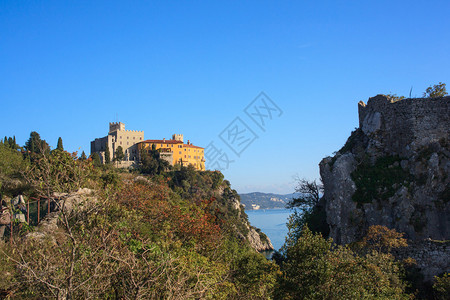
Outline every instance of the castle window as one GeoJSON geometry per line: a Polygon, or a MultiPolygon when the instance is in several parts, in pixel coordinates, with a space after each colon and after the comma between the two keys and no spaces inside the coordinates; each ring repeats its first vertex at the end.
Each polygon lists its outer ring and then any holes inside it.
{"type": "Polygon", "coordinates": [[[128,139],[129,139],[128,135],[127,138],[128,139]]]}
{"type": "Polygon", "coordinates": [[[179,151],[179,155],[180,154],[183,152],[179,151]]]}
{"type": "Polygon", "coordinates": [[[136,137],[133,137],[133,141],[135,138],[136,137]]]}

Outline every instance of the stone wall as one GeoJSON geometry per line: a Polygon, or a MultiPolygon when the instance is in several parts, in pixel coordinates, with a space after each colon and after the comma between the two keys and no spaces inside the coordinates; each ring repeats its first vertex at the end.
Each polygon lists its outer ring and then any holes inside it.
{"type": "Polygon", "coordinates": [[[367,105],[362,101],[358,103],[359,119],[359,126],[365,134],[370,135],[383,145],[384,150],[392,154],[397,154],[401,156],[407,156],[422,146],[438,140],[442,138],[448,138],[450,125],[450,96],[434,99],[424,98],[404,99],[399,101],[393,102],[387,97],[382,95],[378,95],[369,99],[367,105]],[[384,134],[373,135],[379,130],[384,134]]]}
{"type": "Polygon", "coordinates": [[[450,251],[450,241],[434,241],[430,239],[418,242],[409,242],[409,247],[397,249],[394,253],[398,258],[403,259],[410,257],[416,260],[416,266],[424,277],[424,281],[431,282],[435,276],[442,274],[445,272],[450,272],[450,259],[449,255],[450,251]]]}
{"type": "Polygon", "coordinates": [[[91,142],[91,154],[95,152],[99,153],[102,163],[104,163],[104,156],[105,148],[108,147],[111,155],[111,161],[113,158],[116,150],[120,145],[122,148],[125,156],[124,161],[131,161],[131,163],[127,163],[122,165],[132,165],[134,161],[138,161],[139,155],[137,144],[138,143],[144,140],[144,131],[129,130],[125,130],[125,124],[118,122],[120,123],[109,123],[109,132],[107,136],[102,138],[98,138],[91,142]]]}
{"type": "Polygon", "coordinates": [[[394,102],[385,96],[379,95],[369,99],[368,104],[359,103],[359,128],[352,133],[345,146],[332,157],[325,157],[319,165],[324,188],[323,198],[326,208],[327,222],[330,228],[330,235],[337,244],[348,244],[361,239],[371,225],[382,225],[405,234],[410,246],[400,251],[400,256],[409,256],[416,259],[418,268],[428,282],[433,276],[449,270],[450,249],[448,241],[450,237],[450,112],[450,97],[434,99],[406,99],[394,102]]]}

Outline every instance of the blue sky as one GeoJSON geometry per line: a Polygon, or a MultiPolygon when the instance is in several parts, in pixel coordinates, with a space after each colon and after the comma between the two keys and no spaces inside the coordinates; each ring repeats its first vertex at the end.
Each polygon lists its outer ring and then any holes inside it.
{"type": "Polygon", "coordinates": [[[234,161],[224,173],[239,192],[257,191],[283,193],[293,192],[295,175],[310,179],[319,178],[318,164],[323,157],[330,155],[341,147],[352,130],[358,126],[357,103],[379,93],[408,95],[412,86],[412,96],[420,96],[427,86],[441,82],[450,83],[450,1],[155,1],[0,1],[0,98],[2,111],[0,136],[16,136],[18,143],[23,145],[32,131],[36,131],[54,147],[60,135],[67,150],[90,153],[90,140],[107,135],[108,123],[117,119],[126,124],[127,129],[144,130],[146,139],[169,138],[172,133],[182,133],[196,145],[205,147],[214,140],[234,161]],[[235,117],[241,117],[259,136],[238,158],[217,137],[235,117]],[[283,114],[267,123],[267,130],[263,132],[245,116],[243,110],[263,90],[282,110],[283,114]]]}

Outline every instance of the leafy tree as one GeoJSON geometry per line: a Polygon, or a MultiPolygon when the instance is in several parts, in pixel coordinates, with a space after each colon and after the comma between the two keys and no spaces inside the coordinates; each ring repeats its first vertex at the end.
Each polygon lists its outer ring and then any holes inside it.
{"type": "Polygon", "coordinates": [[[87,157],[84,151],[82,151],[82,153],[80,157],[80,159],[84,161],[85,159],[86,161],[87,157]]]}
{"type": "Polygon", "coordinates": [[[23,172],[27,165],[27,161],[24,161],[22,155],[19,151],[12,149],[6,144],[0,143],[0,189],[1,193],[5,193],[11,195],[20,190],[23,190],[24,186],[22,180],[21,172],[23,172]]]}
{"type": "Polygon", "coordinates": [[[141,173],[146,174],[152,175],[161,174],[166,171],[170,169],[170,163],[160,157],[160,153],[158,150],[154,149],[147,151],[145,149],[141,149],[140,158],[139,169],[141,173]]]}
{"type": "Polygon", "coordinates": [[[72,192],[77,190],[82,187],[86,182],[89,172],[88,162],[78,161],[76,153],[71,154],[64,151],[52,151],[50,154],[46,153],[41,154],[35,157],[33,164],[24,172],[24,176],[27,181],[34,189],[39,196],[51,199],[54,192],[72,192]]]}
{"type": "Polygon", "coordinates": [[[105,164],[109,164],[111,161],[111,154],[109,148],[108,144],[107,146],[106,144],[105,155],[105,164]]]}
{"type": "Polygon", "coordinates": [[[448,298],[450,294],[450,273],[444,273],[443,275],[439,277],[435,276],[435,282],[433,285],[433,287],[435,295],[435,299],[441,300],[448,299],[448,298]]]}
{"type": "Polygon", "coordinates": [[[390,253],[392,249],[403,247],[407,247],[407,242],[405,238],[403,238],[404,233],[399,233],[394,229],[388,229],[387,227],[380,225],[374,225],[369,228],[367,233],[360,243],[360,246],[366,249],[376,251],[379,253],[390,253]]]}
{"type": "Polygon", "coordinates": [[[305,179],[300,179],[294,192],[300,193],[300,196],[291,200],[287,203],[287,208],[298,208],[302,210],[311,210],[315,206],[319,204],[320,198],[321,193],[323,193],[323,185],[319,183],[319,184],[315,181],[308,181],[305,179]]]}
{"type": "Polygon", "coordinates": [[[289,201],[286,206],[289,208],[293,209],[293,214],[290,216],[289,221],[295,233],[292,238],[297,240],[304,226],[308,224],[309,229],[315,232],[320,232],[324,236],[328,236],[329,232],[329,228],[326,219],[326,214],[324,202],[321,198],[321,194],[323,193],[323,185],[315,181],[309,181],[305,179],[298,179],[298,184],[294,192],[300,193],[300,196],[289,201]]]}
{"type": "Polygon", "coordinates": [[[58,139],[57,146],[57,148],[56,149],[61,151],[65,151],[64,150],[62,139],[60,136],[58,139]]]}
{"type": "Polygon", "coordinates": [[[91,158],[94,165],[95,166],[97,167],[102,165],[101,162],[101,160],[99,154],[96,152],[95,152],[91,154],[90,158],[91,158]]]}
{"type": "Polygon", "coordinates": [[[405,285],[401,279],[401,270],[391,254],[368,251],[367,255],[359,255],[346,246],[335,246],[331,239],[324,239],[319,233],[315,234],[305,226],[298,240],[288,245],[282,266],[283,275],[279,279],[280,286],[278,298],[291,299],[409,299],[410,295],[405,294],[405,285]]]}
{"type": "Polygon", "coordinates": [[[114,157],[114,161],[115,161],[119,162],[123,160],[125,156],[123,150],[124,149],[120,146],[118,146],[115,152],[114,157]]]}
{"type": "Polygon", "coordinates": [[[446,84],[441,82],[438,82],[440,83],[429,87],[428,87],[423,95],[423,97],[430,98],[438,98],[446,96],[448,94],[446,90],[446,84]]]}
{"type": "Polygon", "coordinates": [[[25,144],[25,149],[31,153],[38,154],[42,154],[43,152],[47,152],[51,149],[50,148],[48,144],[45,140],[41,140],[40,134],[34,131],[30,133],[30,137],[25,144]]]}

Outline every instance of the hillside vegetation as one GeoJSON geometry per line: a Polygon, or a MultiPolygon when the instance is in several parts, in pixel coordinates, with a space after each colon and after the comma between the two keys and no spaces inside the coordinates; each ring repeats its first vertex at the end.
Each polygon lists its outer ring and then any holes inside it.
{"type": "MultiPolygon", "coordinates": [[[[58,150],[22,154],[0,143],[1,157],[1,174],[3,198],[7,200],[19,191],[23,192],[26,199],[52,199],[52,210],[37,227],[25,224],[14,223],[13,238],[0,245],[0,289],[2,297],[27,298],[87,299],[92,298],[137,299],[196,299],[200,298],[229,299],[269,298],[275,286],[278,266],[253,249],[245,237],[250,228],[242,208],[236,206],[237,194],[219,172],[197,172],[190,168],[181,168],[150,176],[116,170],[110,166],[95,167],[92,161],[80,159],[64,151],[58,150]]],[[[41,209],[41,219],[47,210],[41,209]]]]}

